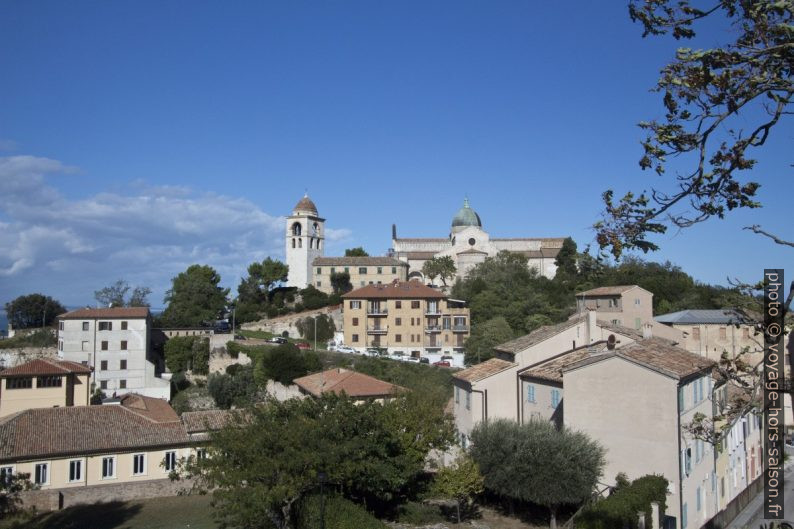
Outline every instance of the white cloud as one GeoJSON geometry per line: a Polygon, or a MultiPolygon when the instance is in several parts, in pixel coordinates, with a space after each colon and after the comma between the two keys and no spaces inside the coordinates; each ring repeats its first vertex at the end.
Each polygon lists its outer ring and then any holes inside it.
{"type": "MultiPolygon", "coordinates": [[[[133,182],[130,195],[106,192],[75,199],[66,198],[46,182],[46,175],[71,173],[77,170],[54,160],[29,156],[0,157],[0,175],[5,197],[0,203],[0,279],[0,305],[19,294],[40,291],[59,298],[66,303],[90,303],[94,291],[119,278],[124,278],[132,284],[150,286],[154,291],[150,301],[158,307],[172,277],[194,263],[214,266],[224,279],[224,285],[235,289],[239,278],[251,262],[270,256],[284,259],[284,217],[269,215],[248,199],[209,193],[199,193],[182,186],[150,186],[141,181],[133,182]]],[[[352,237],[349,229],[326,229],[329,241],[345,241],[352,237]]]]}

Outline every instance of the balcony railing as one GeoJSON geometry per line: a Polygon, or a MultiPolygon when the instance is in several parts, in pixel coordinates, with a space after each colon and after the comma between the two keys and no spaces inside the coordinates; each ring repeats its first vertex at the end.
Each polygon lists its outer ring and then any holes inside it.
{"type": "Polygon", "coordinates": [[[425,314],[428,315],[441,315],[441,309],[440,307],[436,307],[428,306],[426,309],[425,314]]]}
{"type": "Polygon", "coordinates": [[[367,334],[374,335],[383,335],[387,334],[389,328],[385,327],[367,327],[367,334]]]}
{"type": "Polygon", "coordinates": [[[428,349],[440,349],[443,345],[439,342],[431,342],[423,344],[425,345],[423,346],[428,349]]]}
{"type": "Polygon", "coordinates": [[[425,327],[425,332],[428,333],[440,333],[442,329],[441,328],[440,326],[436,325],[429,325],[425,327]]]}
{"type": "Polygon", "coordinates": [[[367,312],[368,315],[373,316],[386,316],[388,313],[388,309],[385,307],[368,307],[367,312]]]}
{"type": "Polygon", "coordinates": [[[469,330],[469,326],[467,325],[453,325],[452,330],[454,332],[468,332],[469,330]]]}

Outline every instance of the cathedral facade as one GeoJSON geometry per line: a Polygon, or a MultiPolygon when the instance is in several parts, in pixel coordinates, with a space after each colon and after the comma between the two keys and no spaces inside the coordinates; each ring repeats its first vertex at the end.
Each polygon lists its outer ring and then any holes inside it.
{"type": "Polygon", "coordinates": [[[483,229],[480,217],[470,206],[467,199],[452,220],[449,236],[444,238],[398,238],[396,226],[392,226],[392,245],[388,257],[324,258],[325,234],[325,220],[319,216],[316,204],[305,194],[293,209],[292,215],[286,217],[286,259],[289,270],[287,286],[302,288],[312,285],[324,291],[330,292],[330,282],[328,276],[335,271],[349,271],[354,287],[377,283],[388,283],[395,278],[404,280],[406,273],[400,263],[407,263],[407,278],[427,282],[421,271],[425,262],[435,257],[448,256],[452,258],[457,270],[457,279],[462,278],[475,266],[487,257],[492,257],[501,251],[515,252],[527,257],[529,267],[546,277],[553,278],[556,272],[555,260],[565,238],[493,238],[483,229]]]}
{"type": "Polygon", "coordinates": [[[493,257],[502,250],[521,254],[527,257],[529,267],[546,277],[553,278],[556,272],[555,260],[565,239],[561,238],[494,238],[483,229],[480,217],[469,205],[468,199],[464,199],[463,207],[453,217],[449,236],[445,238],[398,238],[396,226],[392,226],[392,256],[409,264],[409,278],[425,280],[422,271],[423,264],[432,258],[448,256],[452,258],[457,270],[457,279],[462,278],[475,266],[487,257],[493,257]]]}

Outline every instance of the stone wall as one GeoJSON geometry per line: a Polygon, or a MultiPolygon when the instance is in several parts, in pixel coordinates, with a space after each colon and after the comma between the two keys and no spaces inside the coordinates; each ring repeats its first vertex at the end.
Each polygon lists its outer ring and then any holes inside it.
{"type": "Polygon", "coordinates": [[[237,357],[235,358],[230,355],[223,349],[216,349],[211,352],[209,363],[209,373],[224,373],[227,367],[234,364],[247,365],[251,363],[251,358],[244,353],[239,353],[237,357]]]}
{"type": "Polygon", "coordinates": [[[56,347],[26,347],[6,349],[2,349],[2,341],[0,341],[0,367],[7,368],[13,367],[35,359],[44,358],[58,359],[56,347]]]}
{"type": "Polygon", "coordinates": [[[291,338],[299,338],[300,335],[295,324],[301,319],[321,314],[328,314],[333,320],[336,327],[337,331],[342,330],[342,315],[341,304],[335,306],[325,307],[315,310],[305,311],[300,313],[290,314],[269,319],[264,319],[256,322],[252,322],[241,325],[241,328],[245,330],[257,330],[270,332],[276,335],[281,335],[285,330],[291,338]]]}
{"type": "Polygon", "coordinates": [[[159,497],[176,496],[189,490],[192,485],[190,481],[172,481],[168,479],[161,479],[125,483],[79,487],[49,490],[23,491],[20,496],[25,507],[34,507],[40,511],[56,510],[80,504],[90,504],[115,501],[126,501],[159,497]]]}

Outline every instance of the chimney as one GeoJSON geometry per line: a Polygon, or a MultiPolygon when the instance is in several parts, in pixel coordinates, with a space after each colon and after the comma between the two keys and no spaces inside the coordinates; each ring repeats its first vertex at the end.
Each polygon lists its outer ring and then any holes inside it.
{"type": "Polygon", "coordinates": [[[642,325],[643,339],[649,339],[653,337],[653,333],[652,324],[648,323],[646,323],[642,325]]]}
{"type": "Polygon", "coordinates": [[[590,344],[597,341],[598,330],[597,325],[597,315],[596,311],[587,311],[587,343],[590,344]]]}

